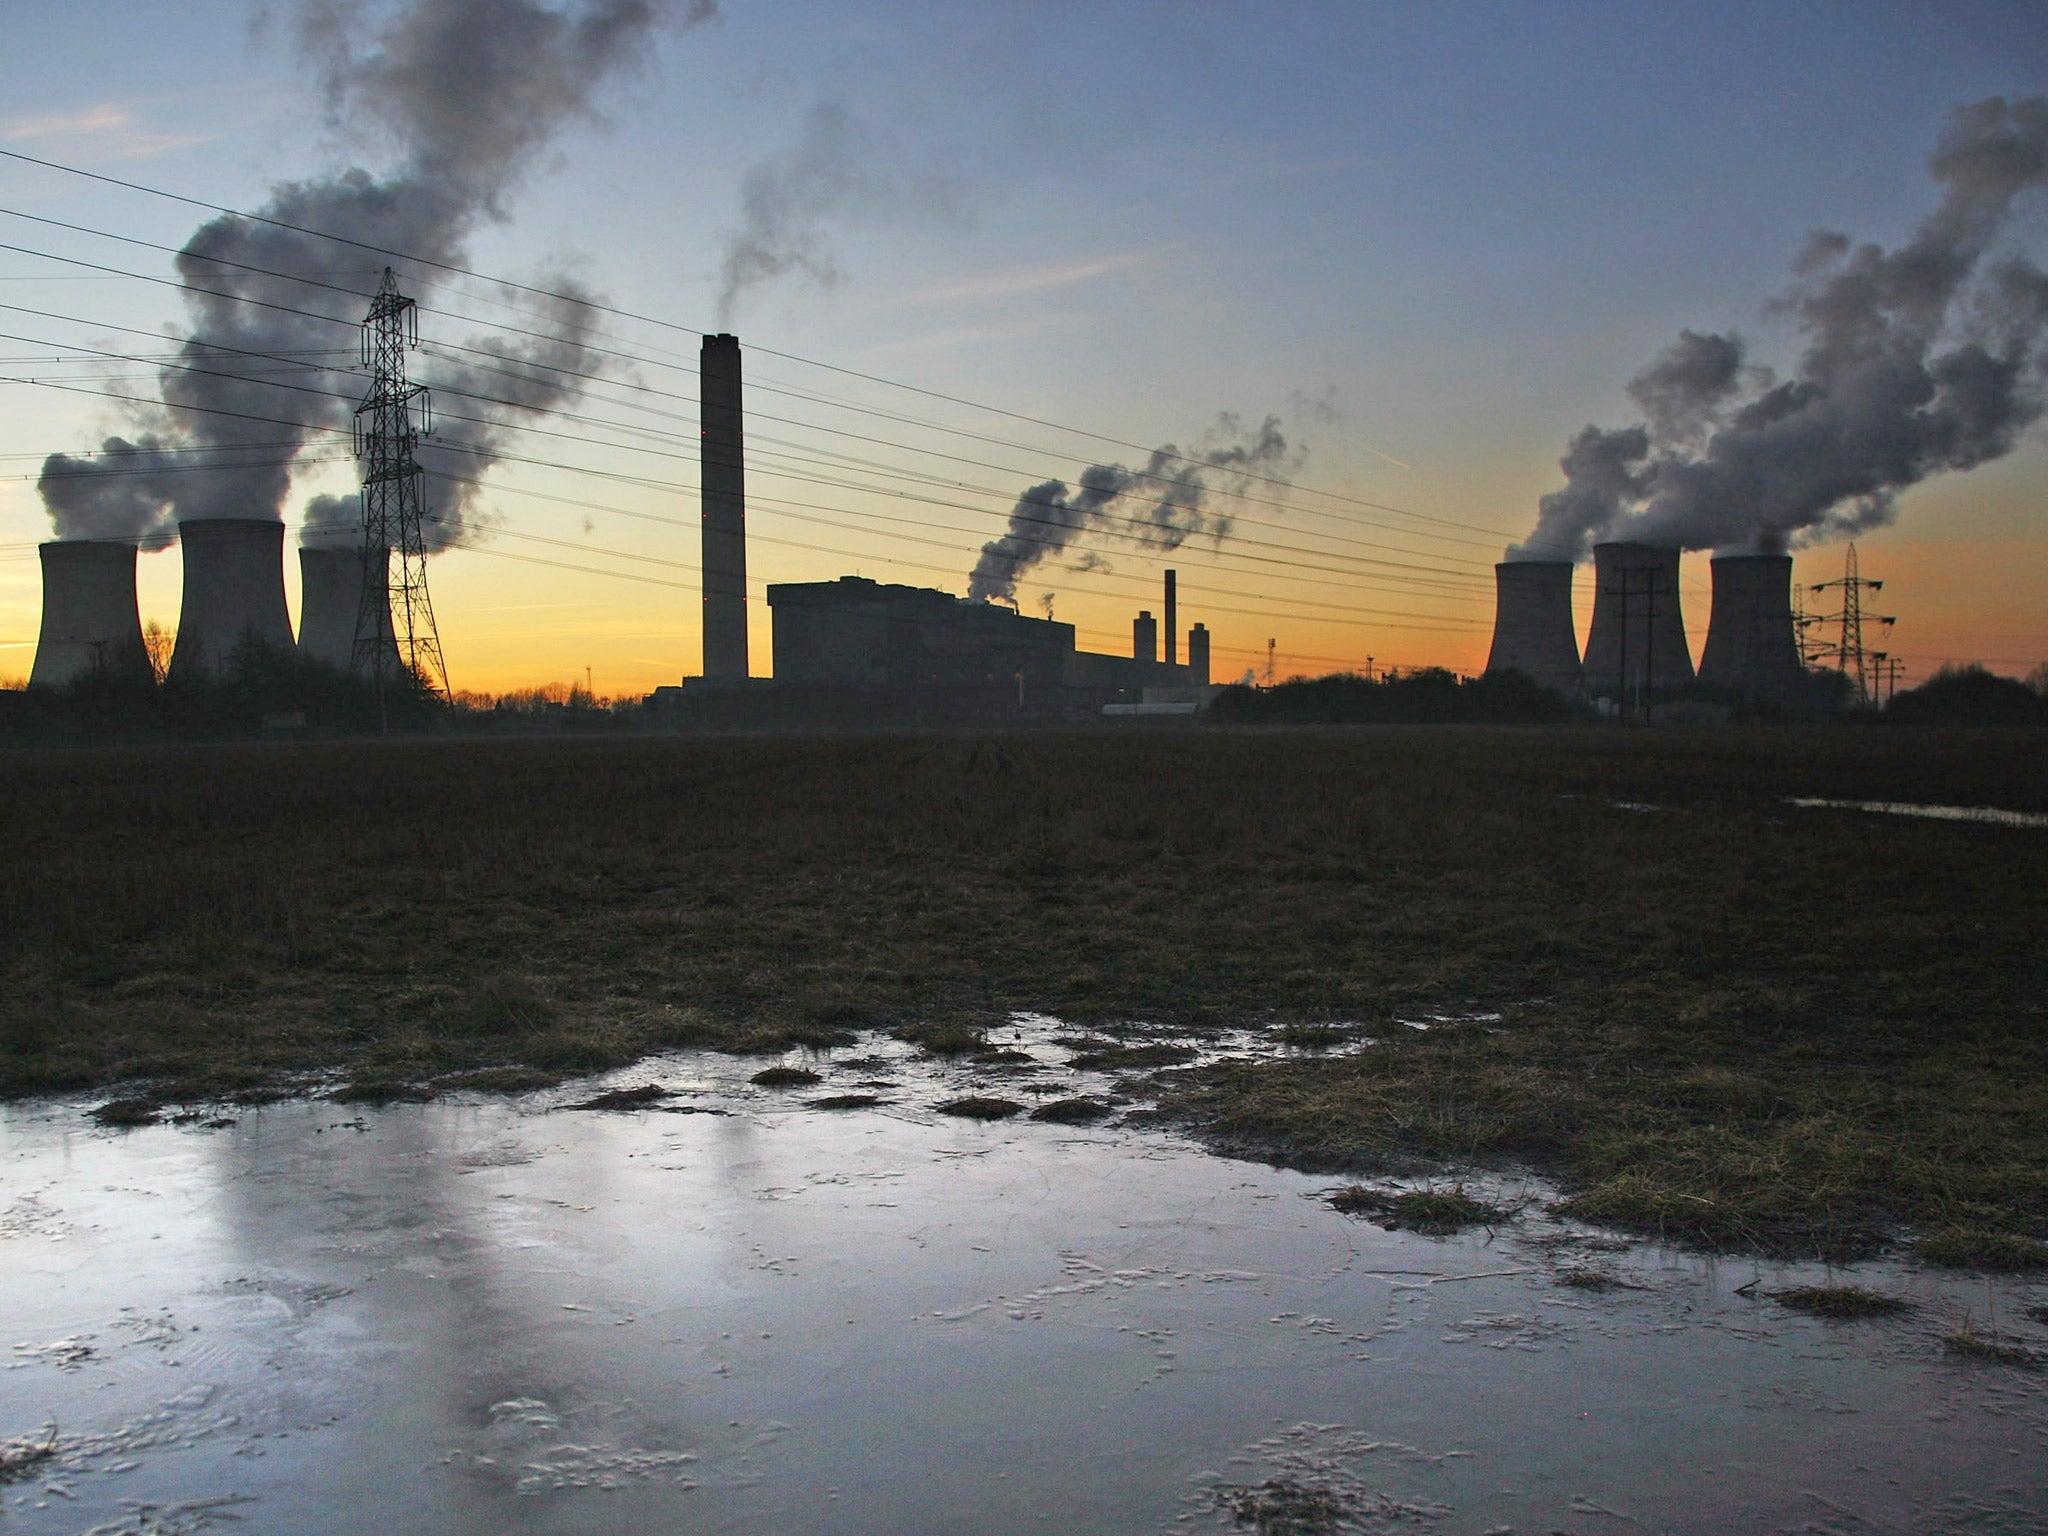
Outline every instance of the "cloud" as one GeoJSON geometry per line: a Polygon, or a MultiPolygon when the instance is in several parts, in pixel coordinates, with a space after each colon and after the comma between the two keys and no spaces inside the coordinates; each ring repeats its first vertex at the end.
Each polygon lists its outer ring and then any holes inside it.
{"type": "Polygon", "coordinates": [[[145,128],[132,109],[111,102],[74,112],[13,117],[0,122],[0,142],[36,145],[54,150],[62,148],[70,157],[103,160],[131,160],[152,158],[178,148],[213,140],[218,135],[166,133],[145,128]]]}
{"type": "Polygon", "coordinates": [[[908,291],[889,302],[894,305],[941,304],[996,301],[1047,293],[1089,282],[1113,274],[1157,265],[1157,253],[1145,250],[1114,253],[1081,262],[1046,263],[994,271],[952,283],[908,291]]]}

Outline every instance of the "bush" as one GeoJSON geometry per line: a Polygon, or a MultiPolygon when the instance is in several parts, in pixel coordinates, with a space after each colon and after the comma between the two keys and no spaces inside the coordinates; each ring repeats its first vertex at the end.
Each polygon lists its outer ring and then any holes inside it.
{"type": "Polygon", "coordinates": [[[1893,697],[1884,713],[1887,719],[1903,725],[1949,727],[2010,727],[2048,724],[2048,701],[2025,683],[1992,673],[1979,664],[1944,667],[1926,684],[1893,697]]]}

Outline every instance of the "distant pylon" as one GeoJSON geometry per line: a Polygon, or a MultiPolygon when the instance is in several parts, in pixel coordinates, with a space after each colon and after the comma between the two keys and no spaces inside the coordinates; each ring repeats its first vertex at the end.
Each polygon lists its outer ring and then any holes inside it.
{"type": "Polygon", "coordinates": [[[394,271],[387,267],[362,329],[362,360],[372,371],[372,387],[355,414],[355,453],[364,463],[361,495],[364,575],[352,651],[354,669],[373,680],[381,705],[401,666],[412,685],[447,695],[449,687],[427,588],[423,531],[423,472],[414,455],[419,435],[431,435],[431,404],[426,387],[406,382],[404,350],[419,343],[415,302],[399,292],[394,271]],[[416,426],[412,411],[417,402],[421,418],[416,426]]]}
{"type": "MultiPolygon", "coordinates": [[[[1841,611],[1820,617],[1837,623],[1839,637],[1835,644],[1821,648],[1821,654],[1836,659],[1838,671],[1848,680],[1857,706],[1870,707],[1877,703],[1875,683],[1864,647],[1863,592],[1881,590],[1883,581],[1861,578],[1856,547],[1852,542],[1847,547],[1844,578],[1812,585],[1815,593],[1837,588],[1843,592],[1841,611]]],[[[1872,616],[1875,622],[1888,627],[1897,621],[1892,616],[1872,616]]]]}

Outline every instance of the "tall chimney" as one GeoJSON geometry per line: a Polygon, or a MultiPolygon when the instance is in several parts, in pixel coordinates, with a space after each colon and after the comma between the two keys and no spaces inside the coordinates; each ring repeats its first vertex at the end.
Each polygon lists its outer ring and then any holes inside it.
{"type": "MultiPolygon", "coordinates": [[[[360,613],[365,561],[361,547],[353,545],[303,546],[299,552],[302,580],[298,643],[300,654],[345,671],[354,670],[356,630],[360,613]]],[[[382,643],[397,653],[387,594],[382,610],[382,643]]],[[[403,666],[394,668],[402,676],[403,666]]]]}
{"type": "Polygon", "coordinates": [[[283,523],[269,519],[194,519],[178,523],[183,560],[183,581],[180,623],[170,673],[175,680],[224,670],[236,647],[247,639],[286,649],[294,644],[282,578],[283,523]]]}
{"type": "Polygon", "coordinates": [[[1177,665],[1177,571],[1168,568],[1165,573],[1164,608],[1165,649],[1164,663],[1170,667],[1177,665]]]}
{"type": "Polygon", "coordinates": [[[1678,549],[1627,542],[1612,542],[1595,545],[1595,604],[1583,668],[1583,687],[1587,694],[1626,703],[1645,689],[1672,690],[1692,684],[1694,675],[1680,607],[1678,549]]]}
{"type": "Polygon", "coordinates": [[[1745,698],[1783,706],[1800,704],[1805,683],[1789,601],[1793,563],[1791,555],[1719,556],[1711,561],[1713,595],[1710,622],[1699,670],[1701,683],[1736,691],[1745,698]]]}
{"type": "Polygon", "coordinates": [[[1518,561],[1495,565],[1497,590],[1496,621],[1486,672],[1521,671],[1543,686],[1570,695],[1579,691],[1581,668],[1571,603],[1574,568],[1570,561],[1518,561]]]}
{"type": "Polygon", "coordinates": [[[703,622],[703,676],[708,680],[744,680],[748,675],[746,593],[745,513],[741,353],[736,335],[722,334],[704,336],[700,356],[700,387],[703,622]]]}
{"type": "Polygon", "coordinates": [[[1157,629],[1156,621],[1150,611],[1141,611],[1134,622],[1133,656],[1136,660],[1155,664],[1158,658],[1157,629]]]}
{"type": "Polygon", "coordinates": [[[1205,624],[1198,621],[1191,629],[1188,636],[1188,668],[1191,674],[1190,681],[1199,686],[1207,686],[1210,681],[1210,636],[1205,624]]]}
{"type": "Polygon", "coordinates": [[[61,687],[99,671],[125,682],[151,683],[153,675],[143,641],[136,592],[136,545],[124,541],[50,541],[39,545],[44,589],[41,627],[30,679],[30,687],[61,687]]]}

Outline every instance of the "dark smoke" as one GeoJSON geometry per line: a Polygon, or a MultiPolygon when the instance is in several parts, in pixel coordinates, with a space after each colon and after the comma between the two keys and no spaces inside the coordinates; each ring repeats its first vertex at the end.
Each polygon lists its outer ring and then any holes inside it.
{"type": "MultiPolygon", "coordinates": [[[[1232,530],[1233,518],[1212,503],[1244,493],[1249,476],[1283,479],[1299,470],[1300,453],[1290,450],[1277,418],[1270,417],[1248,434],[1236,418],[1225,415],[1201,446],[1184,455],[1171,443],[1153,451],[1144,469],[1136,472],[1121,465],[1095,465],[1082,473],[1075,488],[1054,479],[1026,490],[1011,513],[1007,533],[984,545],[970,578],[969,599],[1015,601],[1018,580],[1048,557],[1059,555],[1087,535],[1100,532],[1152,551],[1171,552],[1193,537],[1205,537],[1220,545],[1232,530]]],[[[1103,562],[1091,551],[1082,555],[1079,568],[1098,569],[1103,562]]]]}
{"type": "MultiPolygon", "coordinates": [[[[686,26],[714,18],[715,0],[584,0],[556,10],[538,0],[410,0],[387,12],[355,0],[305,0],[296,14],[295,38],[321,85],[333,124],[395,161],[381,177],[359,169],[277,187],[261,213],[270,219],[459,267],[478,225],[505,218],[507,196],[564,126],[593,115],[592,96],[606,78],[636,65],[661,19],[679,11],[686,26]]],[[[143,408],[157,449],[189,448],[180,474],[105,474],[135,467],[134,455],[52,456],[41,489],[62,537],[75,529],[162,544],[178,520],[213,517],[280,518],[298,453],[347,442],[318,428],[347,428],[366,381],[355,368],[356,334],[383,265],[376,256],[271,225],[222,216],[200,226],[177,259],[190,324],[179,362],[194,371],[162,370],[162,401],[199,410],[143,408]],[[248,353],[329,359],[293,382],[340,393],[339,400],[271,388],[275,366],[248,353]],[[249,298],[307,313],[298,315],[243,302],[249,298]],[[248,453],[219,451],[229,444],[257,445],[248,453]],[[308,285],[309,276],[354,292],[308,285]],[[238,270],[223,260],[286,276],[238,270]]],[[[554,339],[508,345],[485,334],[462,341],[496,354],[485,369],[444,352],[424,377],[448,392],[447,411],[494,418],[487,426],[444,418],[434,440],[433,464],[477,479],[519,425],[573,398],[578,381],[522,366],[541,363],[595,373],[599,364],[585,346],[592,310],[581,292],[557,276],[546,283],[568,298],[519,301],[542,312],[519,323],[554,339]],[[462,398],[458,389],[512,401],[507,407],[462,398]]],[[[473,515],[474,487],[434,482],[428,540],[437,547],[460,540],[473,515]]],[[[403,290],[423,301],[436,274],[394,261],[403,290]]]]}
{"type": "Polygon", "coordinates": [[[1794,263],[1795,284],[1773,307],[1795,318],[1806,343],[1794,376],[1781,381],[1747,362],[1739,337],[1686,332],[1628,387],[1644,423],[1619,430],[1588,426],[1573,438],[1561,463],[1567,484],[1542,500],[1537,528],[1508,558],[1578,559],[1592,541],[1621,538],[1688,548],[1775,549],[1852,533],[1890,521],[1898,493],[1938,472],[1969,469],[2008,453],[2045,408],[2040,342],[2048,317],[2048,275],[2022,257],[1988,258],[2018,196],[2048,184],[2048,100],[1992,98],[1957,110],[1929,163],[1944,196],[1908,244],[1892,251],[1825,230],[1814,235],[1794,263]]]}

